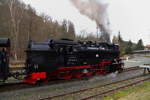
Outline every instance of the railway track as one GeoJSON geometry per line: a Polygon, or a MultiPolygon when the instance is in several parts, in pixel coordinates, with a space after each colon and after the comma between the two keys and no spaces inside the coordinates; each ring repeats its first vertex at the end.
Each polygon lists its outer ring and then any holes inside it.
{"type": "Polygon", "coordinates": [[[37,85],[26,84],[21,81],[17,81],[2,83],[0,85],[0,94],[1,92],[12,91],[22,89],[33,88],[45,86],[57,84],[58,85],[63,83],[67,83],[80,81],[83,80],[87,80],[87,77],[84,77],[80,79],[63,80],[56,80],[58,79],[50,81],[47,83],[48,82],[44,83],[44,82],[36,84],[37,85]]]}
{"type": "Polygon", "coordinates": [[[41,83],[34,85],[26,84],[22,82],[18,82],[17,80],[17,82],[13,82],[2,84],[0,84],[0,93],[3,92],[11,91],[23,89],[40,87],[44,86],[57,84],[66,83],[77,81],[81,80],[83,79],[74,79],[70,80],[54,80],[47,83],[41,83]]]}
{"type": "Polygon", "coordinates": [[[148,73],[147,75],[141,76],[139,76],[123,80],[115,82],[114,82],[107,84],[98,86],[91,88],[83,89],[68,93],[63,94],[50,97],[42,99],[39,100],[65,100],[69,98],[69,99],[78,100],[89,100],[87,99],[94,100],[91,98],[102,97],[100,96],[105,96],[115,91],[126,88],[127,87],[132,86],[145,81],[150,80],[150,77],[148,73]]]}
{"type": "Polygon", "coordinates": [[[97,94],[93,95],[80,99],[78,100],[87,100],[100,97],[102,96],[106,96],[110,94],[115,92],[116,91],[129,87],[143,82],[146,81],[150,80],[150,78],[146,78],[141,80],[137,80],[134,82],[132,82],[128,84],[116,87],[112,89],[104,91],[105,92],[101,92],[97,94]]]}
{"type": "Polygon", "coordinates": [[[143,69],[138,66],[134,66],[136,67],[132,67],[126,68],[122,71],[125,72],[133,70],[136,70],[143,69]]]}
{"type": "MultiPolygon", "coordinates": [[[[48,83],[47,84],[43,83],[36,85],[32,85],[24,84],[24,83],[20,81],[21,82],[15,81],[17,82],[13,81],[15,82],[10,82],[9,84],[9,82],[4,84],[0,84],[0,92],[10,91],[22,89],[30,88],[43,86],[48,85],[59,84],[63,83],[67,83],[71,82],[78,81],[86,79],[87,81],[87,79],[88,78],[84,77],[80,79],[65,80],[57,80],[51,81],[48,83]]],[[[133,68],[128,68],[123,71],[124,72],[135,70],[141,69],[138,67],[131,67],[133,68]]]]}

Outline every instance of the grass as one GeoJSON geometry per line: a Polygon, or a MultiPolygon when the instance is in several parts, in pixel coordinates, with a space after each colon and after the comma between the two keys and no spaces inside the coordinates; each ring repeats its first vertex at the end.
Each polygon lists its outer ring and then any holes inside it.
{"type": "Polygon", "coordinates": [[[141,84],[136,85],[125,89],[121,91],[119,91],[115,93],[110,95],[103,98],[103,100],[150,100],[150,81],[146,81],[148,82],[145,82],[141,84]]]}

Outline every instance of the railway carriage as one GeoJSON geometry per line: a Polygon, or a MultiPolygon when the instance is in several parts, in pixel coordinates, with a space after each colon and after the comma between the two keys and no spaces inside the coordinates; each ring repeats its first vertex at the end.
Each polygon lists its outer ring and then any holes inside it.
{"type": "Polygon", "coordinates": [[[9,76],[9,58],[10,44],[10,40],[7,38],[0,38],[0,79],[1,81],[5,81],[9,76]]]}

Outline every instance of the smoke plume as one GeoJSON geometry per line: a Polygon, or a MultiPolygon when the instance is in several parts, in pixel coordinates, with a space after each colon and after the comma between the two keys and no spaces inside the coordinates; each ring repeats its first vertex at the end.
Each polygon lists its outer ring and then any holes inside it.
{"type": "Polygon", "coordinates": [[[106,5],[103,1],[105,0],[71,0],[71,1],[73,4],[80,12],[82,14],[89,17],[90,19],[95,21],[97,25],[97,27],[101,35],[100,35],[101,37],[100,38],[101,40],[106,42],[110,42],[109,28],[108,30],[107,26],[108,28],[108,24],[107,9],[107,3],[106,5]]]}

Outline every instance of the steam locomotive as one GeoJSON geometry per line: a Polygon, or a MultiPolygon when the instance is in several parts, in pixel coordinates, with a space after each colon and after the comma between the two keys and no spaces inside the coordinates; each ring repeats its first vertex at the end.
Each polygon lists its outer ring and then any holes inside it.
{"type": "MultiPolygon", "coordinates": [[[[39,42],[29,41],[28,46],[26,52],[25,73],[25,77],[23,81],[26,83],[35,84],[40,81],[47,81],[55,79],[64,79],[68,80],[74,78],[88,77],[96,75],[106,74],[117,71],[121,71],[122,69],[122,63],[119,57],[119,46],[115,44],[110,44],[101,42],[85,41],[75,41],[68,39],[64,39],[56,40],[50,39],[46,42],[39,42]]],[[[5,74],[2,74],[3,78],[5,75],[10,76],[6,74],[10,72],[8,71],[2,72],[4,71],[2,70],[1,69],[0,73],[5,73],[5,74]]],[[[5,68],[8,70],[8,64],[9,62],[7,60],[7,67],[5,64],[5,68]]]]}

